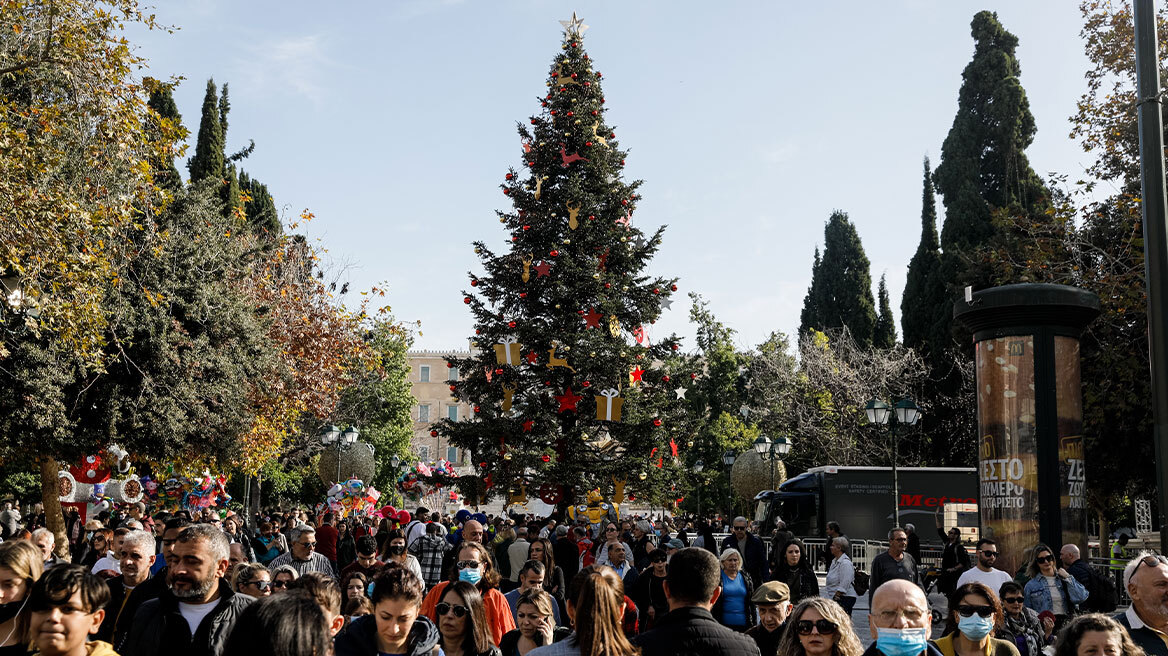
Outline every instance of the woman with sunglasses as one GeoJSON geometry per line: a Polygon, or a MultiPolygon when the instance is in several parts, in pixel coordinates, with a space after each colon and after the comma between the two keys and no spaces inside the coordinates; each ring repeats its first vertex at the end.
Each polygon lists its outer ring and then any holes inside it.
{"type": "Polygon", "coordinates": [[[555,627],[553,605],[556,601],[545,590],[532,588],[523,593],[517,601],[516,616],[517,629],[504,635],[500,643],[501,656],[526,656],[532,649],[557,642],[570,635],[571,630],[565,627],[555,627]]]}
{"type": "Polygon", "coordinates": [[[655,624],[658,619],[664,617],[669,611],[669,604],[664,592],[664,582],[666,578],[668,557],[664,549],[657,549],[649,555],[650,564],[636,579],[629,594],[636,605],[639,613],[639,631],[644,632],[650,630],[655,624]]]}
{"type": "Polygon", "coordinates": [[[944,656],[1020,656],[1014,643],[993,637],[995,628],[1003,623],[1002,608],[996,594],[982,583],[968,583],[958,587],[948,599],[949,616],[946,627],[949,633],[934,643],[944,656]]]}
{"type": "Polygon", "coordinates": [[[778,656],[861,656],[864,649],[852,628],[850,617],[839,604],[831,600],[813,596],[804,600],[793,610],[787,622],[787,627],[779,643],[777,652],[778,656]]]}
{"type": "Polygon", "coordinates": [[[272,581],[270,586],[273,594],[284,592],[288,586],[299,577],[299,572],[290,565],[285,564],[277,567],[271,570],[272,581]]]}
{"type": "Polygon", "coordinates": [[[1029,578],[1024,588],[1025,606],[1039,614],[1049,611],[1055,616],[1054,633],[1058,632],[1067,619],[1075,614],[1078,605],[1087,599],[1088,595],[1086,588],[1061,567],[1056,569],[1056,553],[1044,544],[1039,543],[1034,549],[1033,558],[1027,571],[1029,578]]]}
{"type": "Polygon", "coordinates": [[[460,545],[453,566],[449,572],[448,579],[437,584],[426,596],[421,607],[421,613],[438,624],[437,604],[442,600],[447,588],[454,583],[460,581],[467,582],[477,588],[483,601],[484,609],[493,644],[498,644],[506,633],[516,628],[513,616],[506,598],[498,588],[500,577],[486,546],[476,542],[463,541],[460,545]]]}
{"type": "Polygon", "coordinates": [[[267,567],[258,563],[245,563],[238,566],[232,579],[232,589],[236,592],[259,598],[271,595],[271,574],[267,567]]]}
{"type": "Polygon", "coordinates": [[[1048,616],[1041,620],[1033,610],[1025,607],[1023,587],[1015,581],[1009,581],[1000,585],[999,594],[1003,608],[1003,622],[997,626],[996,637],[1014,643],[1022,656],[1041,656],[1042,647],[1052,643],[1052,633],[1054,626],[1054,620],[1048,616]]]}
{"type": "Polygon", "coordinates": [[[492,642],[490,629],[488,625],[482,597],[475,586],[465,581],[456,581],[447,587],[436,607],[442,650],[448,656],[499,656],[499,650],[492,642]]]}

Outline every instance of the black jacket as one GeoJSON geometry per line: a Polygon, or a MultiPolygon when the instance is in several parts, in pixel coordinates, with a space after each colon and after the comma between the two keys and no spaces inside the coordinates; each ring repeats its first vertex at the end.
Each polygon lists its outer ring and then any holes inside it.
{"type": "MultiPolygon", "coordinates": [[[[748,628],[755,625],[755,621],[756,609],[754,604],[751,600],[755,590],[755,585],[750,575],[743,570],[739,570],[739,576],[743,577],[743,581],[746,589],[745,598],[745,612],[748,628]]],[[[721,624],[725,624],[723,615],[724,611],[724,595],[719,595],[718,599],[711,610],[712,616],[721,624]]]]}
{"type": "Polygon", "coordinates": [[[1168,656],[1168,648],[1158,634],[1146,626],[1137,629],[1133,629],[1125,611],[1111,617],[1118,622],[1125,628],[1135,644],[1144,650],[1147,656],[1168,656]]]}
{"type": "MultiPolygon", "coordinates": [[[[351,622],[334,640],[334,656],[378,656],[378,651],[376,619],[374,615],[364,615],[351,622]]],[[[407,642],[406,656],[423,656],[432,652],[440,640],[440,634],[436,626],[426,616],[419,616],[411,629],[407,642]]]]}
{"type": "Polygon", "coordinates": [[[772,571],[772,580],[780,581],[788,585],[790,592],[790,603],[797,604],[805,598],[819,596],[819,589],[818,580],[814,572],[808,567],[798,567],[791,568],[784,563],[772,571]]]}
{"type": "Polygon", "coordinates": [[[631,641],[642,649],[642,656],[760,656],[760,651],[754,640],[718,624],[710,612],[702,608],[690,606],[676,609],[660,620],[654,629],[637,636],[631,641]]]}
{"type": "Polygon", "coordinates": [[[110,642],[114,649],[120,653],[124,650],[124,645],[133,625],[137,610],[147,601],[158,598],[167,590],[166,579],[168,567],[163,567],[151,578],[134,588],[121,611],[120,617],[115,619],[116,624],[110,642]]]}
{"type": "Polygon", "coordinates": [[[760,650],[762,656],[777,656],[779,643],[787,626],[786,621],[773,631],[769,631],[761,624],[756,625],[746,631],[745,634],[755,640],[760,650]]]}
{"type": "Polygon", "coordinates": [[[118,651],[123,656],[220,656],[234,623],[244,608],[253,601],[252,597],[232,592],[226,581],[219,580],[219,603],[202,621],[193,636],[179,609],[179,601],[168,589],[158,598],[144,602],[135,613],[132,626],[123,646],[118,651]]]}
{"type": "Polygon", "coordinates": [[[736,536],[731,535],[724,539],[721,546],[723,551],[727,548],[733,548],[737,550],[744,560],[741,569],[750,574],[753,580],[762,583],[770,580],[770,565],[767,554],[767,545],[756,535],[748,534],[744,550],[738,543],[736,536]]]}

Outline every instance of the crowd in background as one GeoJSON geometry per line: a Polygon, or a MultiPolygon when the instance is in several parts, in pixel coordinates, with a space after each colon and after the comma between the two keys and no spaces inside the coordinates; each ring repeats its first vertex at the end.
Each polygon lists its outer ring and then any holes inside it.
{"type": "Polygon", "coordinates": [[[588,656],[732,654],[771,656],[976,656],[1105,656],[1168,655],[1168,558],[1147,555],[1128,562],[1120,577],[1133,605],[1115,618],[1090,611],[1089,599],[1098,584],[1072,544],[1057,551],[1040,544],[1030,550],[1022,580],[995,568],[997,545],[991,538],[979,541],[972,561],[959,536],[948,532],[940,569],[930,573],[949,599],[942,636],[933,636],[933,615],[910,528],[891,530],[888,551],[873,559],[868,575],[858,574],[840,525],[829,523],[826,550],[812,549],[780,525],[764,541],[743,516],[730,521],[635,517],[597,522],[486,515],[465,510],[448,517],[424,508],[388,517],[312,517],[304,510],[264,512],[248,519],[232,513],[149,513],[137,503],[84,520],[72,508],[66,516],[67,549],[60,549],[36,507],[26,517],[9,503],[0,510],[0,654],[171,656],[237,654],[307,655],[588,656]],[[867,591],[869,647],[865,649],[851,619],[856,600],[867,591]],[[815,570],[819,561],[827,571],[823,584],[815,570]]]}

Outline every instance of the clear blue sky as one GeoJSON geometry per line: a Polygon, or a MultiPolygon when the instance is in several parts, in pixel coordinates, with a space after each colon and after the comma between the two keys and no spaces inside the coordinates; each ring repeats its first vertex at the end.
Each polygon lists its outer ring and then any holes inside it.
{"type": "MultiPolygon", "coordinates": [[[[257,142],[243,168],[267,185],[289,218],[308,208],[317,216],[306,232],[321,243],[357,290],[385,280],[394,313],[401,320],[422,320],[420,348],[464,348],[474,328],[460,296],[469,271],[480,271],[470,243],[475,238],[501,248],[507,238],[493,212],[508,207],[497,186],[521,152],[514,124],[537,112],[549,64],[559,50],[562,20],[575,10],[589,26],[584,44],[604,77],[609,120],[629,154],[626,173],[646,181],[635,220],[642,228],[669,225],[652,272],[681,278],[679,297],[692,290],[704,295],[719,318],[738,331],[741,346],[755,345],[773,330],[795,333],[815,250],[832,209],[848,211],[862,238],[876,280],[886,272],[897,318],[907,265],[920,237],[921,159],[928,154],[935,166],[955,111],[961,72],[973,54],[969,22],[978,10],[991,9],[1018,38],[1023,83],[1040,131],[1028,155],[1037,172],[1079,175],[1089,159],[1067,135],[1086,68],[1077,3],[1069,0],[966,2],[962,0],[812,3],[555,0],[396,0],[340,3],[207,0],[159,3],[159,20],[181,27],[177,34],[132,32],[155,77],[184,76],[175,98],[193,135],[207,77],[231,84],[229,150],[257,142]]],[[[677,302],[654,329],[690,336],[686,302],[677,302]]]]}

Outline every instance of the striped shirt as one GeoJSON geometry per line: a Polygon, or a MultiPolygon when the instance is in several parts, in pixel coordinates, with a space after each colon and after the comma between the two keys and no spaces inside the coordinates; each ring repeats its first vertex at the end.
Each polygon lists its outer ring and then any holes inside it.
{"type": "Polygon", "coordinates": [[[269,565],[269,569],[274,570],[283,565],[289,565],[301,575],[311,572],[320,572],[330,576],[337,576],[330,561],[323,555],[314,551],[308,560],[298,560],[294,558],[291,551],[274,558],[269,565]]]}

